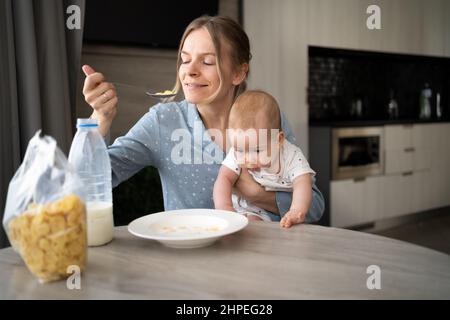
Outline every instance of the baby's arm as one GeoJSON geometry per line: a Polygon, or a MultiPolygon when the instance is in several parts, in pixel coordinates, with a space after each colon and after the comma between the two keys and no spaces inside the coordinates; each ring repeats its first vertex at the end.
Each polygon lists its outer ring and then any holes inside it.
{"type": "Polygon", "coordinates": [[[214,185],[213,196],[215,207],[217,209],[232,211],[235,211],[232,204],[232,189],[239,176],[233,171],[226,166],[222,165],[219,171],[219,173],[214,185]]]}
{"type": "Polygon", "coordinates": [[[305,219],[310,207],[312,199],[312,177],[309,173],[298,176],[294,179],[293,184],[293,190],[292,201],[290,209],[283,218],[280,222],[281,227],[289,228],[290,226],[304,222],[305,219]]]}

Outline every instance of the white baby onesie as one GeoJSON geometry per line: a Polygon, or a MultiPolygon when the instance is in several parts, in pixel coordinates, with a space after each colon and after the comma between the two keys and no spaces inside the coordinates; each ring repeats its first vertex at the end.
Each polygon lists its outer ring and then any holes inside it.
{"type": "MultiPolygon", "coordinates": [[[[258,170],[247,169],[254,179],[254,180],[264,187],[266,191],[278,191],[293,192],[293,180],[299,176],[305,174],[310,174],[315,175],[315,173],[310,167],[308,162],[300,149],[285,139],[283,143],[280,158],[280,171],[277,173],[270,172],[270,168],[262,168],[258,170]]],[[[266,221],[271,221],[267,211],[252,204],[244,199],[233,193],[232,198],[233,206],[238,213],[250,213],[258,216],[266,221]]],[[[241,168],[237,163],[235,153],[232,147],[222,163],[224,165],[234,172],[239,176],[241,172],[241,168]]]]}

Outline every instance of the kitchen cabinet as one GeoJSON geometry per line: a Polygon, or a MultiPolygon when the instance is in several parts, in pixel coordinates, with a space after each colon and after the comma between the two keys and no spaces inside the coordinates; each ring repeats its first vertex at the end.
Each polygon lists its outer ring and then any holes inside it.
{"type": "Polygon", "coordinates": [[[348,227],[370,222],[380,219],[391,218],[441,207],[450,206],[450,123],[426,123],[428,124],[398,125],[385,125],[385,149],[386,163],[385,174],[381,176],[371,177],[361,181],[350,180],[330,181],[330,214],[332,226],[341,227],[348,227]]]}
{"type": "Polygon", "coordinates": [[[417,124],[411,125],[391,125],[385,126],[385,173],[390,174],[403,173],[422,170],[429,170],[431,166],[431,147],[430,142],[434,139],[432,128],[435,124],[417,124]]]}
{"type": "Polygon", "coordinates": [[[331,226],[336,227],[344,227],[358,224],[360,220],[360,215],[363,208],[362,195],[362,188],[360,188],[361,184],[356,185],[354,180],[341,180],[339,181],[331,181],[330,194],[331,198],[330,201],[332,213],[330,218],[331,220],[331,226]]]}
{"type": "Polygon", "coordinates": [[[450,124],[429,123],[431,124],[422,124],[385,126],[386,170],[382,185],[383,212],[381,217],[386,218],[398,216],[405,214],[419,212],[450,205],[450,145],[449,141],[450,133],[450,124]]]}
{"type": "Polygon", "coordinates": [[[372,222],[379,219],[380,205],[380,195],[381,177],[369,177],[362,180],[347,179],[347,180],[332,181],[330,191],[330,202],[332,210],[331,221],[331,225],[335,227],[345,227],[372,222]]]}
{"type": "Polygon", "coordinates": [[[439,161],[437,162],[436,173],[439,178],[438,190],[440,194],[439,201],[439,206],[450,206],[450,123],[446,123],[439,126],[438,131],[439,138],[437,142],[438,147],[434,154],[434,156],[439,158],[439,161]]]}
{"type": "Polygon", "coordinates": [[[430,186],[431,195],[430,208],[435,208],[440,207],[443,202],[441,199],[441,192],[442,188],[441,184],[442,178],[442,172],[443,164],[445,161],[445,152],[442,151],[443,147],[443,138],[445,125],[441,124],[436,124],[431,126],[430,130],[432,131],[431,135],[432,139],[429,143],[431,150],[430,163],[429,188],[430,186]]]}
{"type": "Polygon", "coordinates": [[[430,185],[431,177],[431,171],[417,171],[412,174],[411,185],[411,208],[410,213],[425,211],[433,208],[433,200],[432,189],[430,185]]]}
{"type": "Polygon", "coordinates": [[[414,171],[402,174],[388,175],[384,176],[382,180],[381,186],[382,211],[380,215],[381,218],[390,218],[413,213],[429,210],[437,206],[433,204],[433,193],[433,188],[431,188],[431,171],[414,171]]]}
{"type": "Polygon", "coordinates": [[[412,143],[412,125],[393,125],[391,126],[385,126],[385,173],[388,174],[408,172],[413,170],[414,161],[413,160],[413,153],[414,149],[412,143]]]}
{"type": "Polygon", "coordinates": [[[411,172],[400,174],[388,175],[382,176],[381,189],[381,194],[380,198],[382,199],[380,218],[391,218],[413,213],[424,211],[430,209],[432,198],[432,193],[429,182],[430,178],[430,171],[419,171],[417,172],[411,172]]]}
{"type": "Polygon", "coordinates": [[[381,178],[381,201],[382,199],[380,218],[390,218],[410,213],[412,208],[412,201],[411,197],[413,192],[412,188],[413,172],[390,175],[386,175],[381,178]]]}
{"type": "Polygon", "coordinates": [[[412,126],[411,137],[411,145],[413,152],[413,171],[425,170],[429,170],[431,166],[432,147],[431,142],[437,138],[435,129],[438,124],[415,124],[412,126]]]}
{"type": "Polygon", "coordinates": [[[404,125],[389,125],[385,126],[385,149],[390,150],[394,150],[406,148],[408,147],[412,147],[412,132],[413,126],[409,124],[404,125]]]}
{"type": "Polygon", "coordinates": [[[443,123],[441,124],[435,124],[431,126],[431,139],[429,143],[430,147],[430,171],[429,184],[431,191],[431,197],[430,204],[431,208],[450,206],[450,123],[443,123]]]}

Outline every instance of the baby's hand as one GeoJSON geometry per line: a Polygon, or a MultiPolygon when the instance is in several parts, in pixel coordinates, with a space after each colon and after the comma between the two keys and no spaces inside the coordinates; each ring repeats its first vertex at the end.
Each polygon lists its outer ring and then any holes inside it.
{"type": "Polygon", "coordinates": [[[291,208],[284,216],[281,220],[280,222],[280,226],[284,228],[289,228],[293,225],[303,223],[305,219],[306,215],[306,213],[304,213],[298,210],[292,209],[291,208]]]}

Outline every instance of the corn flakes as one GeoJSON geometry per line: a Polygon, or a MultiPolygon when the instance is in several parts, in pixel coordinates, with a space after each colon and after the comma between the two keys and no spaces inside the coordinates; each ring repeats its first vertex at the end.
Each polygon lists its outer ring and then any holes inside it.
{"type": "Polygon", "coordinates": [[[171,90],[166,90],[163,92],[158,92],[154,95],[170,95],[175,94],[175,92],[171,90]]]}
{"type": "Polygon", "coordinates": [[[29,270],[43,282],[57,280],[68,276],[67,267],[71,265],[78,265],[82,271],[85,267],[87,250],[86,231],[86,211],[84,203],[75,195],[68,195],[59,200],[45,205],[31,204],[24,213],[10,221],[8,229],[12,245],[21,255],[29,270]]]}

